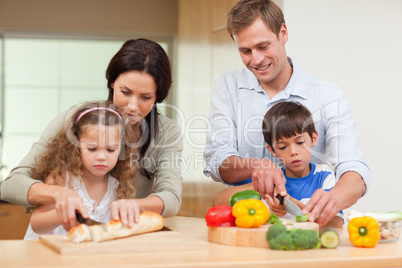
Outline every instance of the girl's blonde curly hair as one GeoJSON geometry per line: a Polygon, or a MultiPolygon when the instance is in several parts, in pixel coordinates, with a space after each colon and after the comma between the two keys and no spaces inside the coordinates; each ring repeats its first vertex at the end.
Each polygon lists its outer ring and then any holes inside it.
{"type": "Polygon", "coordinates": [[[31,173],[32,178],[44,181],[51,174],[55,185],[65,185],[66,177],[66,171],[72,177],[83,178],[83,167],[80,155],[79,141],[82,134],[84,126],[93,125],[99,125],[110,126],[119,125],[121,132],[121,146],[119,159],[116,165],[109,173],[119,181],[119,185],[117,189],[117,198],[133,198],[135,194],[135,189],[132,184],[132,181],[136,172],[136,163],[131,163],[132,155],[137,155],[137,150],[126,146],[126,141],[131,142],[135,140],[133,133],[129,127],[125,127],[124,120],[120,109],[115,106],[112,102],[108,101],[102,102],[90,102],[80,105],[64,126],[48,144],[46,151],[36,159],[36,164],[31,173]]]}

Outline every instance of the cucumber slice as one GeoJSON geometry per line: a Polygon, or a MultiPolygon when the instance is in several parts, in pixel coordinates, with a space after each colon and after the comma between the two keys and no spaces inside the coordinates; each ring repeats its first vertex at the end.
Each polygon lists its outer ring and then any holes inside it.
{"type": "Polygon", "coordinates": [[[336,248],[339,244],[339,235],[336,229],[331,227],[324,227],[320,232],[320,238],[322,246],[326,248],[336,248]]]}

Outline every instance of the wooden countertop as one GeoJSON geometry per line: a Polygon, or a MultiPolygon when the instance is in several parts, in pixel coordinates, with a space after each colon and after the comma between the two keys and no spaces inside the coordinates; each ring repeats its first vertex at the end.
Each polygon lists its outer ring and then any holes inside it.
{"type": "MultiPolygon", "coordinates": [[[[49,247],[38,241],[6,240],[0,241],[0,267],[106,267],[209,267],[269,267],[307,267],[402,267],[402,240],[392,243],[381,243],[371,249],[354,247],[347,238],[347,230],[341,232],[341,245],[336,249],[322,249],[298,251],[278,251],[262,248],[228,246],[207,242],[207,229],[204,218],[173,217],[165,219],[165,226],[181,235],[180,245],[173,243],[171,247],[165,249],[156,247],[152,250],[116,253],[81,255],[61,255],[49,247]]],[[[155,234],[155,240],[159,239],[155,234]]],[[[109,242],[103,242],[105,246],[109,242]]]]}

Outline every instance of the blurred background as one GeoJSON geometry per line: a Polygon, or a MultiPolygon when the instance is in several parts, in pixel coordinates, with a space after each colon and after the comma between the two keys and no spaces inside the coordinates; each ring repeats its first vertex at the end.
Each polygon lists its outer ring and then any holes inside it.
{"type": "MultiPolygon", "coordinates": [[[[238,0],[103,0],[0,0],[0,138],[1,180],[28,152],[33,142],[37,140],[51,119],[64,110],[83,101],[107,99],[105,72],[108,62],[125,40],[142,37],[158,41],[167,52],[171,60],[174,76],[172,90],[166,103],[160,106],[161,112],[178,121],[182,127],[185,145],[183,156],[183,205],[179,215],[203,217],[210,206],[212,194],[226,186],[214,182],[203,175],[203,154],[210,101],[210,94],[215,80],[223,72],[243,67],[235,45],[227,33],[225,15],[238,0]]],[[[397,140],[402,130],[399,118],[402,114],[400,77],[402,54],[402,1],[396,0],[375,1],[369,0],[276,0],[284,12],[290,38],[286,46],[288,54],[306,73],[335,83],[345,91],[353,107],[364,153],[372,172],[372,183],[368,192],[352,209],[363,211],[378,211],[402,210],[402,180],[398,166],[402,144],[397,140]]],[[[0,225],[4,221],[20,221],[16,218],[0,217],[0,225]]]]}

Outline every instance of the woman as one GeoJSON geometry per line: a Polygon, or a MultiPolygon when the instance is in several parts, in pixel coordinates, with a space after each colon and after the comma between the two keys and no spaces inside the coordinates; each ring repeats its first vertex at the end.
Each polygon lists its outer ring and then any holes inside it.
{"type": "MultiPolygon", "coordinates": [[[[116,220],[120,218],[124,224],[131,226],[139,219],[139,211],[149,210],[160,213],[163,217],[173,216],[179,211],[181,203],[181,167],[182,137],[180,128],[176,122],[158,114],[156,104],[161,102],[167,97],[171,84],[171,72],[169,60],[163,48],[155,42],[145,39],[128,40],[111,60],[106,72],[109,92],[108,100],[112,101],[117,107],[121,108],[128,118],[127,124],[138,138],[137,142],[127,144],[131,146],[139,146],[139,155],[132,155],[132,163],[137,165],[138,171],[133,180],[133,184],[136,189],[135,199],[122,199],[114,201],[111,205],[111,218],[116,220]]],[[[88,214],[81,200],[75,192],[64,187],[44,184],[30,177],[31,169],[34,165],[36,156],[41,154],[45,149],[47,143],[63,125],[68,116],[67,111],[55,118],[46,129],[38,142],[34,143],[29,153],[1,184],[1,198],[6,201],[27,206],[55,203],[56,209],[63,226],[67,230],[77,225],[75,212],[79,211],[85,219],[88,214]]]]}

